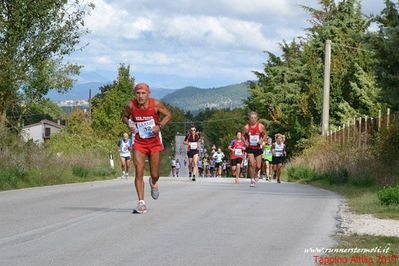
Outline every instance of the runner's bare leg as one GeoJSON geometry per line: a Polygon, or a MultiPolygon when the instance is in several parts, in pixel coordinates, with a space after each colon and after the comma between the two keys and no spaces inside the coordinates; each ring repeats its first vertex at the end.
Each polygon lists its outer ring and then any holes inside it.
{"type": "Polygon", "coordinates": [[[139,151],[135,150],[133,154],[134,163],[135,167],[135,185],[138,198],[138,200],[144,200],[144,181],[143,179],[144,175],[145,155],[145,154],[139,151]]]}

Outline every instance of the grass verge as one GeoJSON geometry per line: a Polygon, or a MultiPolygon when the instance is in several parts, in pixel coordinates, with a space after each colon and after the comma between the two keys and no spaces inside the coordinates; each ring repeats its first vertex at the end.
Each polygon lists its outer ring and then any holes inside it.
{"type": "Polygon", "coordinates": [[[367,187],[359,187],[351,185],[333,185],[329,184],[327,180],[315,180],[308,182],[299,182],[301,183],[305,183],[319,187],[328,190],[333,191],[341,195],[347,199],[348,206],[350,211],[357,214],[371,214],[378,218],[383,219],[394,219],[399,220],[399,205],[390,205],[386,206],[381,204],[376,193],[381,189],[377,186],[367,187]]]}
{"type": "Polygon", "coordinates": [[[352,235],[350,236],[341,236],[337,237],[339,244],[332,249],[340,252],[330,252],[311,259],[320,265],[399,265],[399,238],[393,237],[374,236],[366,235],[352,235]],[[353,249],[357,249],[359,252],[353,252],[353,249]]]}

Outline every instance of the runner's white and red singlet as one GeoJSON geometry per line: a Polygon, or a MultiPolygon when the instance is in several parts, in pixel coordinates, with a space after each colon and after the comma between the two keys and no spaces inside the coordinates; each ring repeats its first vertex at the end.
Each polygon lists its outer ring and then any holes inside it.
{"type": "Polygon", "coordinates": [[[249,143],[248,148],[253,150],[257,150],[261,149],[261,147],[259,143],[260,138],[263,137],[263,132],[260,131],[260,127],[258,121],[253,128],[249,123],[248,125],[248,139],[247,139],[249,143]]]}
{"type": "Polygon", "coordinates": [[[159,152],[163,150],[162,138],[161,133],[153,133],[152,128],[159,124],[160,118],[158,113],[155,108],[155,99],[149,97],[149,105],[147,109],[141,109],[139,108],[137,100],[132,100],[131,117],[132,121],[136,124],[137,132],[135,135],[135,139],[133,149],[141,151],[145,153],[159,152]]]}

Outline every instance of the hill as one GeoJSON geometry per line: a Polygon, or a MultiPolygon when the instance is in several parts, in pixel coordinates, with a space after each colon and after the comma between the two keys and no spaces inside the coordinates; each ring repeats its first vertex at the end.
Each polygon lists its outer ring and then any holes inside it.
{"type": "Polygon", "coordinates": [[[241,107],[244,99],[245,99],[249,96],[248,87],[248,82],[237,84],[216,88],[203,89],[190,86],[175,91],[163,97],[162,100],[170,105],[175,106],[186,111],[194,112],[209,108],[214,108],[218,109],[227,108],[234,108],[241,107]]]}
{"type": "MultiPolygon", "coordinates": [[[[56,102],[68,100],[75,100],[73,101],[82,100],[88,100],[89,96],[89,89],[91,89],[91,94],[93,98],[99,91],[99,88],[104,85],[112,83],[113,82],[89,82],[87,83],[78,83],[73,86],[72,89],[65,93],[58,93],[55,91],[50,91],[47,95],[48,98],[53,101],[56,102]]],[[[151,88],[151,97],[159,99],[170,93],[174,92],[176,90],[172,89],[156,88],[151,88]]]]}

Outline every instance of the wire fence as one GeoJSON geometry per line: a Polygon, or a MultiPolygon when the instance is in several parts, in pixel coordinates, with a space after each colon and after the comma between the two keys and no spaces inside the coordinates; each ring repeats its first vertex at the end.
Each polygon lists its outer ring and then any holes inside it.
{"type": "Polygon", "coordinates": [[[354,118],[349,121],[341,126],[337,128],[330,130],[325,137],[328,139],[329,143],[334,143],[342,145],[347,144],[357,145],[360,146],[369,144],[370,142],[374,140],[377,134],[381,129],[388,128],[396,123],[399,123],[399,112],[391,112],[389,108],[383,113],[380,109],[378,117],[370,117],[366,116],[354,118]]]}

